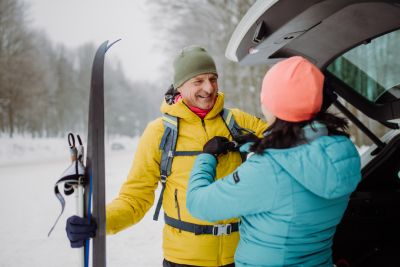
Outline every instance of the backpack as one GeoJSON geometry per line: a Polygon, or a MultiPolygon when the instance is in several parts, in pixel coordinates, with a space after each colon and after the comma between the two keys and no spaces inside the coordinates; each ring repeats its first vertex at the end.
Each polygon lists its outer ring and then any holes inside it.
{"type": "MultiPolygon", "coordinates": [[[[201,151],[176,151],[176,147],[178,135],[178,123],[179,121],[177,117],[167,114],[163,114],[162,118],[164,126],[164,133],[161,140],[160,144],[160,148],[162,152],[160,167],[160,171],[161,183],[162,187],[153,218],[153,220],[158,220],[159,214],[162,204],[163,199],[163,195],[166,185],[167,178],[171,173],[171,169],[173,158],[177,156],[194,156],[203,152],[201,151]]],[[[249,130],[241,127],[236,123],[232,114],[231,110],[224,108],[220,114],[223,120],[234,140],[245,132],[249,132],[249,130]]]]}

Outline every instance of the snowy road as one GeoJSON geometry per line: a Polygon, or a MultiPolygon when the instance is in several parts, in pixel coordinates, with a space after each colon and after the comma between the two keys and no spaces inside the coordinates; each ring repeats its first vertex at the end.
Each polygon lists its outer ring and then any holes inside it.
{"type": "MultiPolygon", "coordinates": [[[[75,204],[73,197],[68,197],[66,210],[59,223],[48,239],[47,234],[50,228],[60,211],[60,204],[54,195],[53,190],[54,184],[57,178],[68,165],[68,152],[65,148],[65,154],[47,158],[42,160],[37,159],[30,159],[26,161],[0,161],[0,178],[2,182],[0,188],[0,210],[1,214],[0,227],[0,267],[43,266],[55,267],[60,266],[77,266],[78,258],[76,250],[70,248],[64,230],[66,218],[74,213],[75,204]]],[[[161,239],[163,222],[154,222],[152,218],[153,210],[150,210],[144,219],[137,225],[114,236],[107,236],[107,266],[113,267],[122,266],[161,266],[162,257],[161,244],[161,239]]],[[[131,150],[106,151],[107,202],[117,195],[120,186],[125,179],[133,157],[133,151],[131,150]]]]}

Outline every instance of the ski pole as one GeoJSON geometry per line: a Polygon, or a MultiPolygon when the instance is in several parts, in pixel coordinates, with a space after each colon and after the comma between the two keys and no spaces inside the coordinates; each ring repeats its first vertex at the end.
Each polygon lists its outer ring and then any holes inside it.
{"type": "MultiPolygon", "coordinates": [[[[84,177],[82,174],[78,179],[78,181],[76,185],[76,196],[75,194],[76,200],[76,212],[78,216],[83,218],[84,216],[84,199],[83,195],[84,181],[84,177]]],[[[77,137],[79,145],[77,148],[77,162],[82,163],[83,166],[83,164],[84,148],[81,139],[79,135],[77,135],[77,137]]],[[[79,267],[84,267],[85,265],[85,248],[83,247],[79,249],[79,267]]]]}
{"type": "MultiPolygon", "coordinates": [[[[84,216],[84,210],[83,191],[83,186],[84,188],[83,181],[83,177],[80,177],[77,185],[75,185],[75,191],[76,211],[76,215],[83,218],[84,216]]],[[[84,267],[85,261],[85,251],[83,246],[81,249],[80,247],[78,253],[79,263],[78,267],[84,267]]]]}

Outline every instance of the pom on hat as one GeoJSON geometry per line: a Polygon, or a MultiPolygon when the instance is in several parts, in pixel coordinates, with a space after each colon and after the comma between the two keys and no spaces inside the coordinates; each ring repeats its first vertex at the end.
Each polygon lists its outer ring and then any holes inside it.
{"type": "Polygon", "coordinates": [[[266,74],[263,80],[261,94],[261,104],[265,107],[275,116],[280,119],[291,122],[297,122],[309,120],[315,116],[320,111],[322,103],[324,75],[317,67],[302,57],[298,56],[294,56],[284,60],[274,65],[266,74]]]}

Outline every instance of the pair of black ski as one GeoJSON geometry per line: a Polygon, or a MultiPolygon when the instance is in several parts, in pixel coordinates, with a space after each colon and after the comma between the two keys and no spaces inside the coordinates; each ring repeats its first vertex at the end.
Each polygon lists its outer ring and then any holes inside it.
{"type": "MultiPolygon", "coordinates": [[[[99,267],[106,267],[106,223],[105,200],[105,166],[104,121],[104,65],[105,55],[107,51],[118,40],[110,44],[106,41],[100,45],[95,55],[92,67],[92,71],[89,106],[88,129],[87,148],[86,165],[84,173],[85,180],[84,187],[84,217],[97,223],[96,235],[92,240],[92,266],[99,267]]],[[[63,176],[56,184],[55,189],[56,197],[60,200],[62,207],[61,215],[64,209],[64,200],[58,189],[58,184],[64,181],[66,186],[71,188],[71,184],[79,184],[78,178],[75,181],[70,177],[82,177],[82,171],[77,171],[71,175],[68,174],[67,181],[63,176]]],[[[84,263],[84,267],[89,267],[89,248],[90,240],[86,240],[85,244],[84,263]]],[[[73,138],[71,133],[68,139],[73,138]]],[[[54,227],[50,230],[49,235],[53,229],[54,227]]]]}
{"type": "MultiPolygon", "coordinates": [[[[109,44],[107,40],[99,47],[95,55],[92,68],[91,87],[90,92],[87,147],[86,170],[86,177],[88,177],[90,182],[85,185],[85,217],[91,217],[97,224],[96,236],[93,238],[92,259],[93,266],[102,267],[106,267],[106,222],[105,199],[105,180],[104,121],[104,67],[105,55],[109,48],[119,40],[109,44]],[[90,192],[92,192],[92,205],[91,205],[90,192]],[[94,208],[91,212],[91,206],[94,208]]],[[[89,257],[89,240],[87,240],[85,247],[85,265],[88,266],[87,261],[89,257]]]]}

